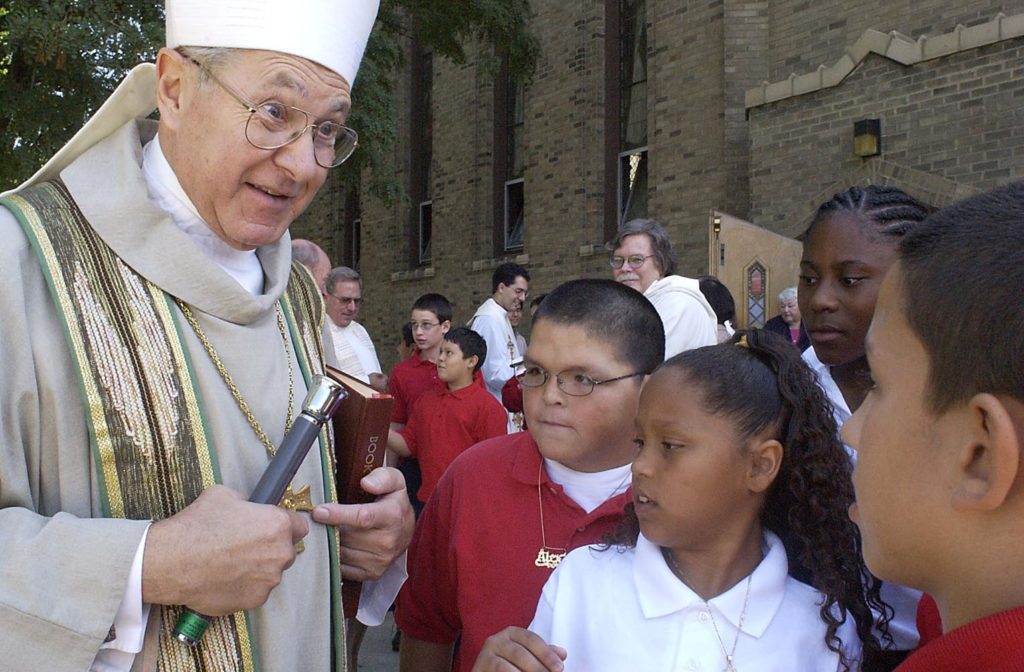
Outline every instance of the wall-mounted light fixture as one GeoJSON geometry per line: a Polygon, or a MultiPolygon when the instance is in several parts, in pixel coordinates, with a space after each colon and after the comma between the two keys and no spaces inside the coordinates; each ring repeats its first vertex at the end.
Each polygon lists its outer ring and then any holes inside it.
{"type": "Polygon", "coordinates": [[[881,154],[881,142],[880,119],[875,118],[873,119],[865,119],[854,122],[854,143],[853,141],[854,154],[859,157],[865,158],[881,154]]]}

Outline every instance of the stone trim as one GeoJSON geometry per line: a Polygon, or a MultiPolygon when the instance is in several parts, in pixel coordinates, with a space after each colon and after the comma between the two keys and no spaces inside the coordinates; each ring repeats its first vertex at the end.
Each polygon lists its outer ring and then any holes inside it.
{"type": "Polygon", "coordinates": [[[530,261],[529,254],[524,253],[516,255],[476,260],[472,261],[470,265],[470,270],[474,272],[486,270],[493,270],[502,264],[511,261],[525,267],[529,265],[530,261]]]}
{"type": "Polygon", "coordinates": [[[798,75],[794,73],[784,80],[770,83],[766,81],[761,86],[747,90],[745,97],[746,109],[837,86],[864,61],[868,54],[874,53],[907,66],[1007,40],[1024,36],[1024,13],[1008,16],[1000,12],[990,21],[971,27],[958,26],[951,32],[933,37],[923,36],[914,40],[896,31],[885,33],[872,29],[867,29],[833,66],[820,65],[814,72],[798,75]]]}
{"type": "Polygon", "coordinates": [[[937,209],[944,207],[955,201],[984,192],[981,189],[960,183],[895,162],[875,157],[865,160],[862,164],[842,178],[823,190],[807,204],[805,211],[809,213],[799,223],[799,232],[804,232],[814,219],[819,205],[831,199],[834,194],[844,191],[852,185],[865,185],[894,186],[902,189],[927,205],[937,209]]]}
{"type": "Polygon", "coordinates": [[[427,278],[431,278],[435,276],[435,268],[431,266],[390,273],[390,282],[416,280],[427,278]]]}

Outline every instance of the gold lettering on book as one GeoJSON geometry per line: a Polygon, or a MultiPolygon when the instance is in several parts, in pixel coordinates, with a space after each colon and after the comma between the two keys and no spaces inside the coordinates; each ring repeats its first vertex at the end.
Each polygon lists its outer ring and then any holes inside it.
{"type": "Polygon", "coordinates": [[[565,549],[549,549],[543,546],[538,552],[535,562],[535,566],[553,569],[557,568],[566,555],[565,549]]]}

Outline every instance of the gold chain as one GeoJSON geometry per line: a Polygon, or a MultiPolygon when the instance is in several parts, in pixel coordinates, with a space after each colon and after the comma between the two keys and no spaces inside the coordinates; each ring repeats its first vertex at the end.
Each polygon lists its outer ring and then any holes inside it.
{"type": "MultiPolygon", "coordinates": [[[[271,457],[275,456],[276,450],[252,412],[223,364],[205,333],[200,326],[189,306],[182,299],[174,298],[177,304],[198,338],[250,426],[271,457]]],[[[289,392],[287,414],[285,424],[285,434],[291,429],[294,400],[294,377],[291,350],[287,336],[282,311],[278,303],[276,309],[277,324],[281,337],[288,365],[289,392]]]]}
{"type": "MultiPolygon", "coordinates": [[[[705,600],[705,605],[721,648],[726,660],[725,672],[737,672],[733,660],[747,609],[752,579],[752,574],[747,576],[747,583],[743,606],[738,620],[737,631],[733,644],[731,652],[727,650],[718,627],[711,605],[705,600]]],[[[678,578],[683,581],[682,572],[674,556],[668,548],[662,548],[663,555],[678,578]]]]}

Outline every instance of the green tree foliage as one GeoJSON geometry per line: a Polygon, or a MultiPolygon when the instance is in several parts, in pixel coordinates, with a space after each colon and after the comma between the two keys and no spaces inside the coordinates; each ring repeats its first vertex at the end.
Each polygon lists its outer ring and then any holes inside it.
{"type": "MultiPolygon", "coordinates": [[[[163,5],[149,0],[4,0],[0,5],[0,110],[0,190],[10,188],[28,177],[76,131],[112,91],[131,66],[153,59],[163,40],[163,5]]],[[[396,133],[395,87],[403,62],[403,49],[414,29],[422,45],[457,63],[466,61],[466,44],[490,45],[495,53],[507,54],[512,72],[525,79],[531,75],[539,53],[538,42],[526,26],[530,16],[529,0],[381,0],[380,14],[353,92],[354,109],[348,123],[360,132],[360,150],[339,170],[337,178],[350,183],[367,174],[370,193],[391,203],[402,195],[395,173],[393,150],[396,133]]]]}

